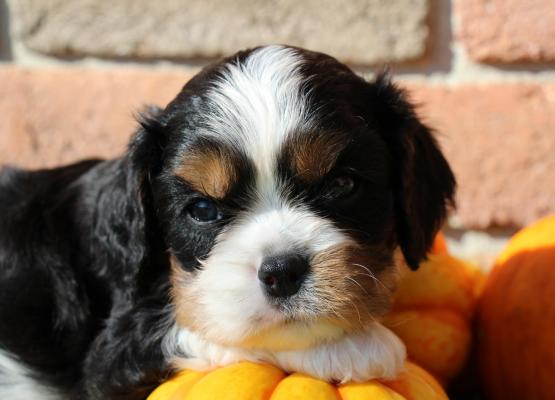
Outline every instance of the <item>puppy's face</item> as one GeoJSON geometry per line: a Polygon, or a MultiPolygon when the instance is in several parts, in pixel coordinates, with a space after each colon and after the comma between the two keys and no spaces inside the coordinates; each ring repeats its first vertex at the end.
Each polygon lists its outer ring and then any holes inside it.
{"type": "Polygon", "coordinates": [[[454,185],[452,174],[427,129],[419,123],[402,94],[385,79],[368,84],[330,56],[287,47],[271,46],[240,53],[199,73],[161,114],[144,124],[148,135],[156,136],[161,152],[151,188],[172,261],[172,293],[177,323],[218,344],[275,350],[296,349],[341,336],[347,332],[364,328],[387,310],[398,273],[394,253],[400,247],[409,265],[415,266],[423,258],[442,219],[454,185]]]}

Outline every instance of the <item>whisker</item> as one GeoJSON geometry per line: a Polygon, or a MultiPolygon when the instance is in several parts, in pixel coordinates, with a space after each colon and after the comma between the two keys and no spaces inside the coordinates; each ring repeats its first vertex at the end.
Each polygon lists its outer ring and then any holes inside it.
{"type": "Polygon", "coordinates": [[[352,265],[357,266],[365,270],[368,274],[362,274],[369,277],[373,279],[377,285],[379,283],[384,289],[389,290],[389,289],[382,281],[378,279],[372,271],[367,267],[361,264],[354,263],[354,264],[352,265]]]}
{"type": "Polygon", "coordinates": [[[365,294],[369,296],[369,294],[368,292],[361,284],[351,277],[348,277],[347,275],[346,279],[347,279],[355,284],[364,291],[365,294]]]}

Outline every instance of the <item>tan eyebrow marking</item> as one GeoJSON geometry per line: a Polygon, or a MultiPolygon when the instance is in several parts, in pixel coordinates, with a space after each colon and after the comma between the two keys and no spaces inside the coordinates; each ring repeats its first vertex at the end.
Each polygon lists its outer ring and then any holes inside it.
{"type": "Polygon", "coordinates": [[[237,178],[237,166],[233,156],[220,149],[211,148],[195,150],[187,153],[179,167],[175,170],[175,175],[181,178],[191,185],[196,190],[210,197],[217,199],[222,199],[228,194],[237,178]]]}
{"type": "Polygon", "coordinates": [[[297,177],[306,182],[314,182],[325,176],[334,166],[340,153],[347,144],[343,135],[331,134],[329,135],[305,135],[297,137],[290,142],[288,156],[291,167],[297,177]]]}

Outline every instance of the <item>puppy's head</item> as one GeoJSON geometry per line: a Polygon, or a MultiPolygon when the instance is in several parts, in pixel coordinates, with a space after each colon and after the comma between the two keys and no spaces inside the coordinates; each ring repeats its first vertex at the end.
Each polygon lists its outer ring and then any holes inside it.
{"type": "Polygon", "coordinates": [[[219,344],[280,350],[298,348],[334,338],[369,325],[387,310],[397,274],[396,249],[400,249],[407,263],[414,268],[424,258],[454,193],[454,178],[431,133],[417,118],[403,93],[382,76],[369,84],[330,56],[289,47],[271,46],[242,52],[202,71],[185,86],[180,94],[160,114],[145,121],[136,146],[150,146],[140,153],[150,161],[150,185],[172,263],[173,298],[177,323],[219,344]]]}

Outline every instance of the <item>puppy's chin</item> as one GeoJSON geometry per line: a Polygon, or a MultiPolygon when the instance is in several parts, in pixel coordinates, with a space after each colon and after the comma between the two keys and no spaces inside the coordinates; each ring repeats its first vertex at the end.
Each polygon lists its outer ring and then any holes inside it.
{"type": "Polygon", "coordinates": [[[293,321],[266,328],[253,335],[246,338],[238,344],[238,346],[251,349],[261,349],[271,351],[291,351],[304,349],[315,346],[322,343],[337,340],[346,334],[345,329],[338,324],[326,319],[316,321],[293,321]]]}
{"type": "Polygon", "coordinates": [[[197,331],[192,327],[183,324],[180,328],[193,331],[202,339],[220,346],[273,352],[302,350],[325,343],[332,342],[341,338],[352,331],[339,322],[328,318],[322,318],[307,320],[303,319],[293,320],[274,310],[271,316],[267,316],[264,321],[258,320],[258,325],[251,328],[248,333],[241,335],[231,335],[213,334],[218,329],[206,330],[205,332],[197,331]]]}

